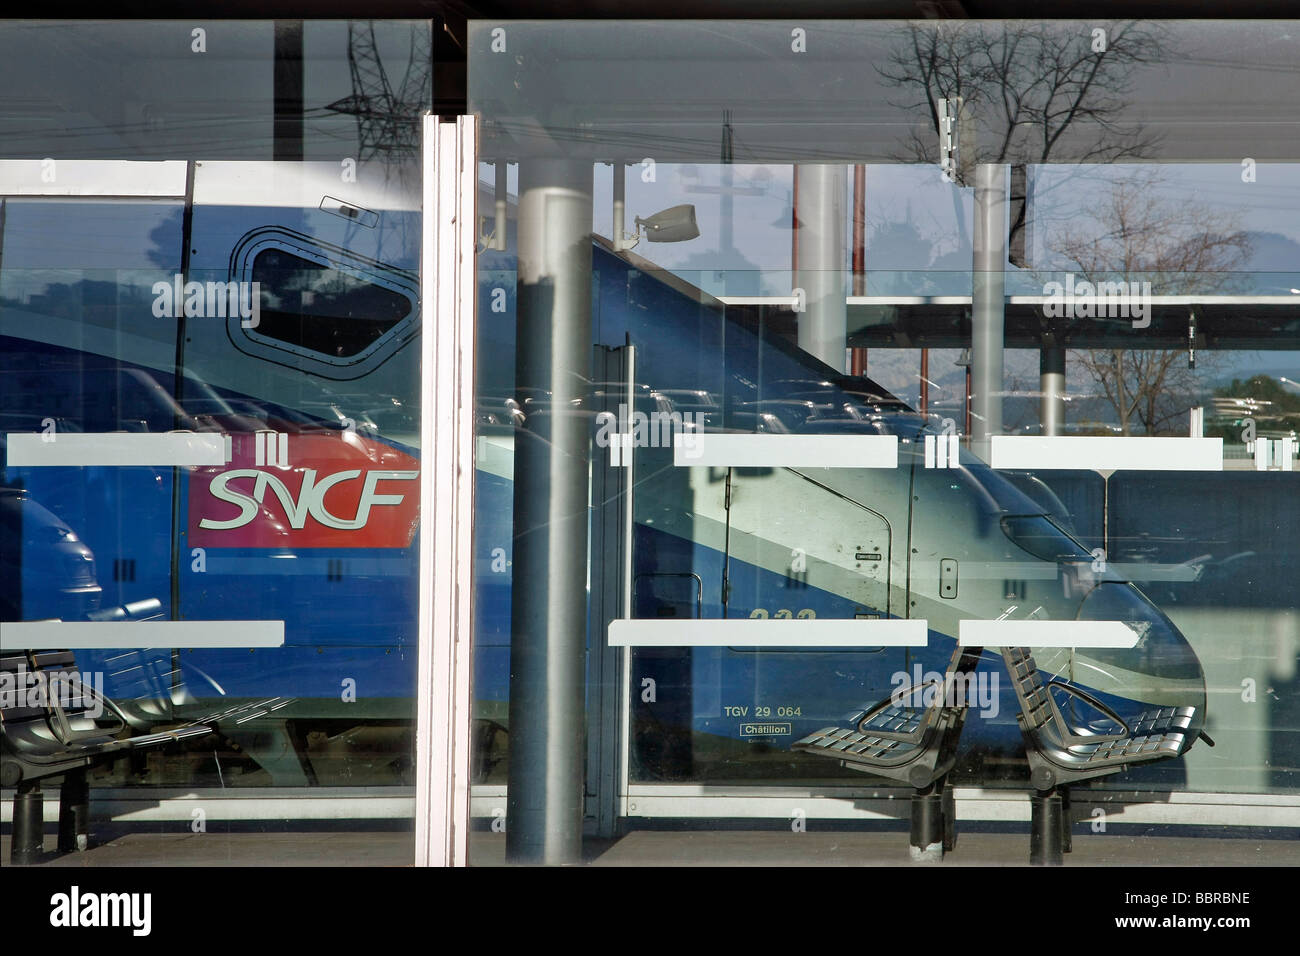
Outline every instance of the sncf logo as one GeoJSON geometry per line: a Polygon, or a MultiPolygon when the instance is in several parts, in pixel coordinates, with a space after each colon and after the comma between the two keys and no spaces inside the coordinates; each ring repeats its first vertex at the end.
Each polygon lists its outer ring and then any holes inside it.
{"type": "Polygon", "coordinates": [[[418,461],[391,447],[350,433],[292,434],[260,432],[231,437],[231,462],[224,467],[196,469],[190,483],[190,543],[212,547],[409,547],[418,525],[418,461]]]}
{"type": "Polygon", "coordinates": [[[228,520],[200,519],[199,528],[223,530],[243,527],[255,519],[265,502],[267,489],[273,491],[293,529],[304,529],[308,515],[325,527],[344,530],[365,528],[373,505],[400,505],[406,498],[401,494],[377,494],[376,487],[380,480],[412,481],[418,477],[418,471],[366,471],[354,518],[346,519],[331,513],[325,503],[326,492],[339,483],[360,479],[363,473],[360,468],[339,472],[318,479],[316,469],[302,469],[302,481],[296,496],[284,482],[269,472],[252,469],[237,469],[214,476],[208,488],[213,498],[233,503],[240,508],[240,515],[228,520]],[[252,495],[231,488],[230,482],[240,478],[253,478],[254,483],[252,495]]]}

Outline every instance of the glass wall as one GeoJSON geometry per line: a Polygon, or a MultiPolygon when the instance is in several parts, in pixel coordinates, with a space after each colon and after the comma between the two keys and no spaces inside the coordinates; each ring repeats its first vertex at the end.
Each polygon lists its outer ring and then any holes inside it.
{"type": "MultiPolygon", "coordinates": [[[[160,828],[192,826],[190,805],[172,799],[200,792],[213,821],[277,820],[249,803],[218,811],[209,800],[252,787],[285,795],[338,787],[332,819],[386,817],[397,830],[409,830],[413,787],[418,584],[420,117],[432,103],[428,21],[9,23],[0,28],[6,80],[0,123],[0,558],[5,676],[34,682],[55,649],[72,651],[58,662],[97,693],[64,706],[89,762],[89,786],[114,789],[126,806],[148,806],[160,828]],[[366,800],[374,795],[398,797],[376,812],[366,800]]],[[[14,710],[5,703],[4,787],[58,784],[71,743],[39,729],[54,710],[14,710]]]]}
{"type": "MultiPolygon", "coordinates": [[[[478,139],[477,302],[475,384],[472,861],[569,863],[624,833],[765,822],[800,833],[805,821],[909,834],[915,856],[929,860],[957,826],[995,822],[1064,819],[1057,843],[1095,816],[1267,833],[1266,856],[1300,830],[1300,173],[1296,158],[1296,23],[1180,21],[481,21],[465,37],[478,139]]],[[[169,827],[191,826],[192,797],[230,797],[219,818],[242,826],[314,815],[398,831],[406,863],[415,783],[419,567],[421,212],[420,118],[433,101],[430,21],[7,22],[0,30],[0,612],[0,798],[17,806],[41,785],[77,796],[82,780],[169,827]],[[31,674],[58,671],[72,698],[23,701],[31,674]]]]}
{"type": "Polygon", "coordinates": [[[469,33],[470,108],[481,116],[479,307],[475,812],[485,820],[479,859],[562,859],[577,830],[732,816],[889,817],[884,798],[937,789],[1049,793],[1068,785],[1074,800],[1216,801],[1221,794],[1266,794],[1283,812],[1254,824],[1298,826],[1300,596],[1300,235],[1296,124],[1275,109],[1295,96],[1295,24],[1204,22],[476,22],[469,33]],[[1120,627],[1117,645],[1083,636],[1101,623],[1120,627]],[[920,640],[894,640],[908,621],[920,640]]]}

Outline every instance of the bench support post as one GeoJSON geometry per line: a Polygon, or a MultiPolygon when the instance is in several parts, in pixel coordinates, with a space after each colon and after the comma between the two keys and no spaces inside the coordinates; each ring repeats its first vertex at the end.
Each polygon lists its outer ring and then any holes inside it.
{"type": "Polygon", "coordinates": [[[1059,792],[1062,799],[1062,848],[1064,853],[1072,853],[1071,810],[1070,793],[1068,787],[1060,787],[1059,792]]]}
{"type": "Polygon", "coordinates": [[[62,853],[85,851],[88,847],[89,789],[85,769],[77,771],[69,771],[64,777],[60,792],[60,801],[58,851],[62,853]]]}
{"type": "Polygon", "coordinates": [[[915,791],[911,800],[911,824],[909,853],[913,862],[940,862],[943,857],[945,834],[943,803],[943,785],[941,781],[915,791]]]}
{"type": "Polygon", "coordinates": [[[942,809],[944,829],[944,853],[954,851],[957,837],[956,828],[955,795],[951,786],[947,785],[945,778],[942,782],[942,809]]]}
{"type": "Polygon", "coordinates": [[[38,780],[18,783],[13,805],[13,825],[11,841],[11,861],[16,865],[30,865],[38,862],[43,852],[43,799],[38,780]]]}
{"type": "Polygon", "coordinates": [[[1064,817],[1061,795],[1053,788],[1048,790],[1037,790],[1031,798],[1031,823],[1030,864],[1037,866],[1061,865],[1063,861],[1064,817]]]}

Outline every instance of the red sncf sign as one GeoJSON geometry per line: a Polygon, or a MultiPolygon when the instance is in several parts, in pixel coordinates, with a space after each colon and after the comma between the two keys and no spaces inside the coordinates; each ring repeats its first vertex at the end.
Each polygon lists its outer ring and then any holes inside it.
{"type": "Polygon", "coordinates": [[[193,469],[189,482],[189,544],[204,547],[302,548],[397,548],[410,546],[418,526],[418,461],[400,451],[350,432],[299,434],[259,432],[231,435],[231,462],[224,466],[193,469]]]}

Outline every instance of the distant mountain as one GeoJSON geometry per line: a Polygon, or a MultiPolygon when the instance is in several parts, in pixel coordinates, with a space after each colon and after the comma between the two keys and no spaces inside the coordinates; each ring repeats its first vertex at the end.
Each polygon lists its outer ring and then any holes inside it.
{"type": "Polygon", "coordinates": [[[1247,232],[1246,235],[1251,243],[1252,253],[1241,271],[1263,273],[1287,273],[1300,276],[1300,243],[1286,235],[1273,232],[1247,232]]]}

